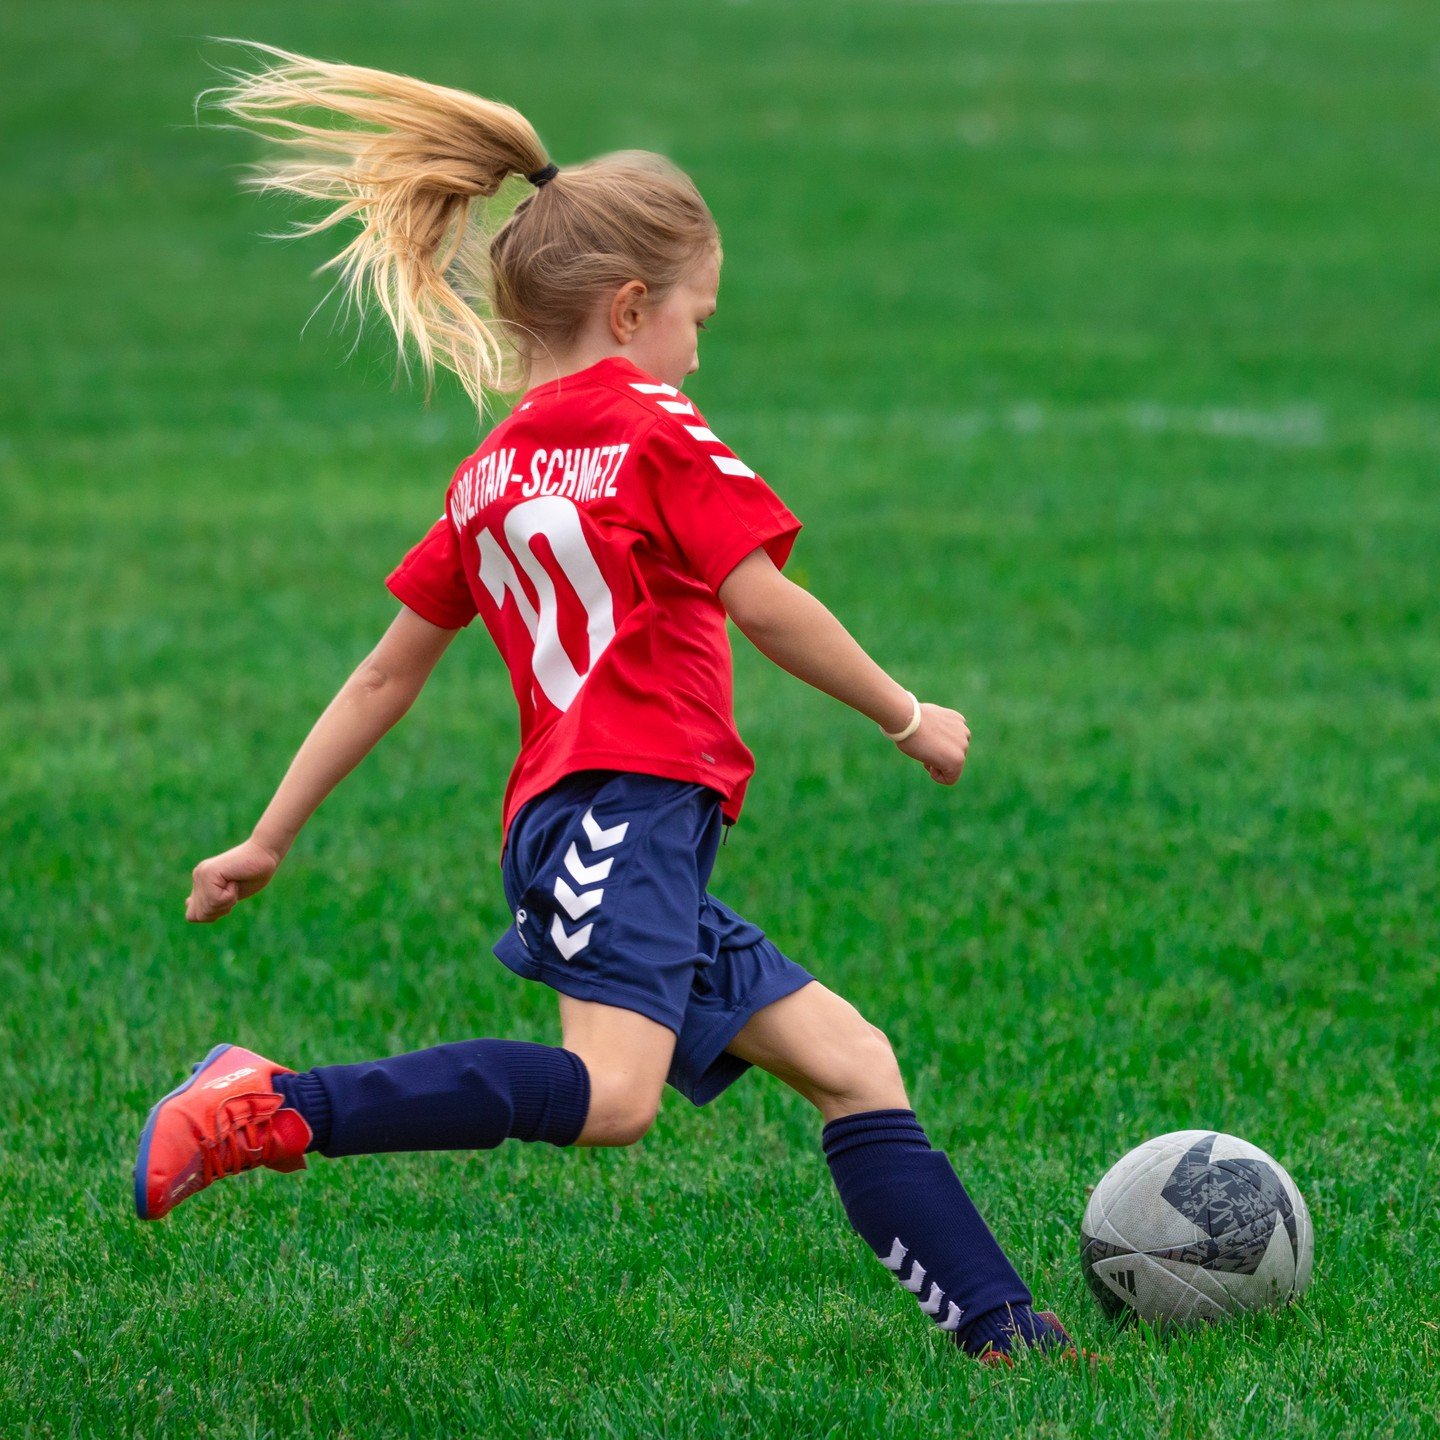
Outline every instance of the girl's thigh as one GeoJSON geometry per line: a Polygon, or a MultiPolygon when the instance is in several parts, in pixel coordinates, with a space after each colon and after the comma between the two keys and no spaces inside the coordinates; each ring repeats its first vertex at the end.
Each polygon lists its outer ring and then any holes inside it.
{"type": "Polygon", "coordinates": [[[887,1037],[846,1000],[815,980],[754,1014],[727,1047],[729,1052],[778,1077],[817,1106],[826,1120],[871,1109],[910,1108],[903,1081],[887,1037]]]}

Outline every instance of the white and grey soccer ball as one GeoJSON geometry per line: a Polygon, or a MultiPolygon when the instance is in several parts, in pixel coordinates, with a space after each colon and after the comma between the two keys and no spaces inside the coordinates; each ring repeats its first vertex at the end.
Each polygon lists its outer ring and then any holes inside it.
{"type": "Polygon", "coordinates": [[[1105,1311],[1118,1318],[1132,1313],[1151,1323],[1181,1325],[1283,1304],[1302,1293],[1310,1282],[1313,1258],[1313,1230],[1308,1210],[1291,1177],[1270,1155],[1241,1139],[1215,1131],[1189,1130],[1162,1135],[1134,1149],[1109,1170],[1091,1195],[1082,1223],[1082,1263],[1087,1282],[1105,1311]]]}

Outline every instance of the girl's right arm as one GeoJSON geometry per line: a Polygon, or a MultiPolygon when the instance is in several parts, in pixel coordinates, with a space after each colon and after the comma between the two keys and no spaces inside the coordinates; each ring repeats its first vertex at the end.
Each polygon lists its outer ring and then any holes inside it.
{"type": "Polygon", "coordinates": [[[256,893],[268,883],[307,820],[335,787],[407,711],[457,632],[437,627],[404,606],[375,649],[352,674],[312,728],[247,842],[201,862],[194,870],[185,916],[191,922],[211,922],[230,912],[238,901],[256,893]]]}

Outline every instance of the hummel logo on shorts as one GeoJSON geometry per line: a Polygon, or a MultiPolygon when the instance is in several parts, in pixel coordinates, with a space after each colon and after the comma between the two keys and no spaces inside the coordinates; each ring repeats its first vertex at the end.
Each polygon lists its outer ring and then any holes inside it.
{"type": "MultiPolygon", "coordinates": [[[[613,855],[588,862],[580,857],[578,842],[571,842],[564,859],[565,874],[555,876],[553,892],[559,905],[572,922],[581,919],[602,904],[604,888],[597,883],[607,879],[613,865],[613,855]],[[590,885],[596,885],[594,889],[576,889],[590,885]]],[[[557,913],[552,920],[550,938],[563,958],[569,962],[589,944],[593,930],[593,920],[573,932],[568,931],[557,913]]],[[[588,808],[581,822],[590,850],[596,852],[610,849],[622,842],[628,830],[629,822],[623,822],[607,829],[600,826],[588,808]]]]}

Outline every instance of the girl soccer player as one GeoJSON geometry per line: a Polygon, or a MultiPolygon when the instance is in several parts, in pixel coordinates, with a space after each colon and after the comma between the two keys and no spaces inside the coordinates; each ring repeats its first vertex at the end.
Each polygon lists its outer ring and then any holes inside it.
{"type": "Polygon", "coordinates": [[[495,1147],[508,1138],[566,1146],[633,1145],[653,1123],[665,1083],[704,1106],[753,1065],[782,1078],[821,1112],[823,1150],[851,1224],[929,1318],[971,1355],[1006,1364],[1014,1347],[1069,1348],[1059,1321],[1041,1311],[912,1110],[887,1037],[707,889],[723,827],[737,819],[754,760],[734,727],[726,616],[774,663],[876,721],[890,742],[944,786],[959,780],[970,736],[960,713],[917,700],[875,663],[822,603],[781,575],[801,522],[708,427],[681,387],[698,366],[697,333],[715,309],[722,253],[714,219],[688,177],[659,156],[628,152],[557,170],[530,124],[511,108],[450,89],[258,46],[266,57],[257,73],[237,73],[219,100],[237,120],[291,149],[257,184],[332,204],[311,232],[355,218],[361,229],[334,261],[351,296],[375,301],[430,375],[437,360],[455,371],[482,410],[485,392],[527,386],[512,412],[455,471],[441,517],[387,579],[400,613],[315,724],[248,840],[195,866],[186,919],[212,923],[268,883],[313,811],[410,706],[455,635],[479,615],[509,670],[520,713],[521,746],[504,799],[501,874],[514,921],[494,948],[505,966],[558,992],[563,1046],[480,1038],[373,1061],[293,1071],[240,1046],[220,1044],[148,1116],[134,1176],[138,1215],[155,1220],[216,1179],[261,1166],[298,1171],[307,1156],[495,1147]],[[492,235],[471,207],[515,175],[534,187],[492,235]]]}

